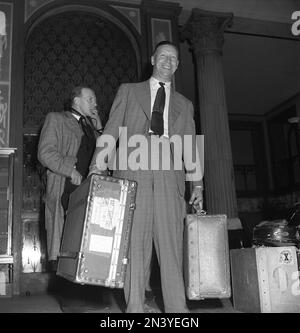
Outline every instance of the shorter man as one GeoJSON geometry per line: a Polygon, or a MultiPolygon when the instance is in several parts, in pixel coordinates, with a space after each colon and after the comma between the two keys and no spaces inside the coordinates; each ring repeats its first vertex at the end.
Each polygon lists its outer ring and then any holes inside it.
{"type": "Polygon", "coordinates": [[[45,197],[45,220],[47,235],[48,260],[56,262],[59,252],[64,221],[64,210],[61,202],[61,198],[65,189],[65,184],[68,179],[71,185],[78,186],[87,175],[89,165],[95,146],[96,137],[91,127],[85,132],[82,128],[79,122],[81,117],[87,118],[89,116],[95,118],[100,130],[101,122],[96,112],[96,100],[95,93],[90,89],[86,87],[77,87],[72,90],[71,97],[72,105],[69,111],[57,112],[52,112],[47,115],[41,133],[38,148],[38,158],[42,165],[47,168],[47,185],[45,197]],[[83,152],[87,152],[86,156],[83,152]],[[77,156],[79,152],[81,156],[77,156]]]}
{"type": "Polygon", "coordinates": [[[89,165],[94,152],[97,136],[102,127],[100,118],[96,110],[97,103],[94,91],[87,87],[81,86],[73,88],[70,99],[71,103],[70,108],[62,112],[52,112],[47,115],[41,133],[38,148],[38,158],[42,165],[47,168],[47,182],[45,196],[45,224],[47,235],[47,241],[48,259],[52,265],[55,272],[59,253],[64,223],[64,219],[68,206],[69,197],[71,193],[88,176],[89,165]],[[94,127],[92,119],[94,120],[96,127],[94,127]]]}

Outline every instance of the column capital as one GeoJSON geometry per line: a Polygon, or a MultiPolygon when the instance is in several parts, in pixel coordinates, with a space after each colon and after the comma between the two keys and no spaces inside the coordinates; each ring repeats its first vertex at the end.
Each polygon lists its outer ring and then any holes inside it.
{"type": "Polygon", "coordinates": [[[223,34],[226,27],[232,26],[233,17],[233,13],[224,13],[211,11],[207,11],[196,8],[193,8],[191,14],[191,15],[181,31],[181,40],[186,40],[187,39],[191,44],[196,56],[207,53],[216,52],[221,54],[223,46],[224,40],[223,34]]]}
{"type": "Polygon", "coordinates": [[[143,0],[141,1],[141,5],[140,7],[146,12],[148,12],[152,14],[158,14],[158,16],[164,16],[166,15],[170,17],[178,17],[182,10],[182,8],[179,3],[168,2],[156,0],[143,0]]]}

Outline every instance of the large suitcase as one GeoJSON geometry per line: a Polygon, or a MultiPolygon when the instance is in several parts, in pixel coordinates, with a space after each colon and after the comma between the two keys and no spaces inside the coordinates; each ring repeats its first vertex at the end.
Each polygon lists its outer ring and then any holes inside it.
{"type": "Polygon", "coordinates": [[[298,263],[296,249],[293,245],[286,247],[261,247],[230,250],[233,299],[235,309],[242,312],[267,313],[300,312],[300,297],[298,263]]]}
{"type": "Polygon", "coordinates": [[[227,223],[227,219],[226,215],[206,215],[188,214],[186,220],[184,240],[184,269],[186,293],[189,300],[197,300],[207,298],[228,298],[231,296],[230,275],[229,252],[227,223]]]}
{"type": "Polygon", "coordinates": [[[136,182],[124,179],[92,174],[70,195],[68,210],[64,227],[58,265],[57,274],[71,281],[82,284],[99,285],[114,288],[123,288],[127,264],[127,257],[134,210],[137,184],[136,182]]]}

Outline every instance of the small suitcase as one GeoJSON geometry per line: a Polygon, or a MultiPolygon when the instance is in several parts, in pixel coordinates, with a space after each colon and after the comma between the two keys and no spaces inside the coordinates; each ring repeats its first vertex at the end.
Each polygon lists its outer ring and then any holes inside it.
{"type": "Polygon", "coordinates": [[[300,300],[299,277],[296,247],[292,246],[286,247],[261,247],[230,250],[233,298],[234,308],[239,311],[249,313],[273,313],[300,312],[300,300]]]}
{"type": "Polygon", "coordinates": [[[230,275],[229,252],[227,223],[227,219],[226,215],[206,215],[188,214],[186,220],[184,240],[184,269],[186,292],[188,299],[193,300],[197,300],[207,298],[228,298],[231,296],[230,275]]]}
{"type": "Polygon", "coordinates": [[[71,281],[82,284],[99,285],[114,288],[123,288],[127,263],[127,257],[134,210],[137,182],[119,178],[91,174],[70,196],[68,210],[64,227],[58,265],[57,274],[71,281]]]}

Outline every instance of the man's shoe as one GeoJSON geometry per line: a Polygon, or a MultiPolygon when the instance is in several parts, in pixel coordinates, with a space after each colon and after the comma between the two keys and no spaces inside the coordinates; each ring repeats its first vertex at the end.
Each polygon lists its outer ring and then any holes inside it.
{"type": "Polygon", "coordinates": [[[145,303],[144,306],[145,313],[161,313],[161,312],[158,307],[153,304],[154,305],[147,303],[145,303]]]}
{"type": "Polygon", "coordinates": [[[145,313],[161,313],[161,312],[158,307],[155,301],[155,297],[156,298],[153,292],[153,291],[146,290],[145,292],[145,296],[144,307],[145,313]]]}
{"type": "Polygon", "coordinates": [[[59,300],[59,304],[62,311],[62,312],[67,313],[77,313],[98,312],[108,312],[110,308],[110,305],[103,303],[100,299],[99,302],[90,302],[84,299],[81,299],[69,297],[62,297],[60,296],[58,300],[59,300]]]}
{"type": "Polygon", "coordinates": [[[58,301],[62,312],[67,313],[79,313],[83,312],[85,306],[84,301],[79,299],[67,296],[58,295],[58,301]]]}
{"type": "Polygon", "coordinates": [[[152,290],[146,290],[145,293],[145,297],[146,301],[149,301],[150,302],[155,300],[155,296],[152,290]]]}

